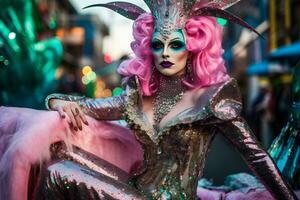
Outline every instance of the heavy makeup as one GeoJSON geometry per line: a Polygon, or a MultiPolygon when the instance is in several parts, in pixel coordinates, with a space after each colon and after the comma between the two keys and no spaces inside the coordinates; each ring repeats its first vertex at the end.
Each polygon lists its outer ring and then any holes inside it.
{"type": "Polygon", "coordinates": [[[166,76],[179,76],[185,74],[185,68],[187,61],[189,53],[186,48],[186,42],[182,30],[178,30],[173,32],[167,37],[162,36],[159,32],[154,32],[152,37],[151,46],[153,56],[154,64],[157,70],[162,74],[166,76]]]}

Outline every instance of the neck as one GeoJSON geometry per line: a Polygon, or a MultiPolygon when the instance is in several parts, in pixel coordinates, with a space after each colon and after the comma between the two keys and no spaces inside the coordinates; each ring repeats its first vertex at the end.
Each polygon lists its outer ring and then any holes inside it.
{"type": "Polygon", "coordinates": [[[171,76],[167,76],[161,75],[160,78],[158,89],[157,93],[165,94],[172,98],[171,95],[176,95],[185,91],[185,85],[183,84],[184,76],[180,75],[171,76]]]}
{"type": "Polygon", "coordinates": [[[180,76],[165,76],[161,75],[160,77],[160,81],[158,89],[155,96],[153,104],[154,106],[154,119],[155,127],[158,127],[158,125],[164,116],[168,114],[170,111],[181,99],[185,90],[185,87],[182,81],[184,77],[180,76]]]}

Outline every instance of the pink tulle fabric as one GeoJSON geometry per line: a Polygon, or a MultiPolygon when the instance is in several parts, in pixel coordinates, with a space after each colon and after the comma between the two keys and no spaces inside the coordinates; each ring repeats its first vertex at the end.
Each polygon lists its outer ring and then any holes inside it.
{"type": "Polygon", "coordinates": [[[85,150],[98,156],[119,167],[129,173],[133,170],[132,167],[137,166],[142,160],[142,151],[138,143],[130,130],[114,123],[98,121],[88,117],[89,126],[85,126],[81,132],[72,132],[66,122],[60,118],[57,112],[51,111],[41,111],[23,108],[16,108],[0,107],[0,200],[6,200],[10,199],[15,200],[26,200],[28,195],[27,193],[28,187],[28,179],[31,165],[35,165],[47,160],[50,156],[49,147],[52,143],[59,141],[65,141],[68,145],[73,144],[85,150]]]}
{"type": "MultiPolygon", "coordinates": [[[[216,19],[212,17],[193,17],[188,20],[184,29],[184,34],[186,38],[187,50],[191,52],[192,56],[192,77],[187,77],[184,83],[190,88],[197,88],[211,85],[223,82],[229,79],[222,56],[224,51],[222,48],[222,30],[221,26],[217,24],[216,19]]],[[[143,14],[134,22],[133,31],[134,41],[130,44],[135,56],[134,58],[124,61],[119,67],[118,71],[121,75],[129,77],[135,75],[138,77],[142,90],[144,96],[151,96],[156,91],[157,87],[159,73],[157,71],[153,66],[153,61],[151,49],[151,38],[153,34],[153,17],[149,14],[143,14]]]]}

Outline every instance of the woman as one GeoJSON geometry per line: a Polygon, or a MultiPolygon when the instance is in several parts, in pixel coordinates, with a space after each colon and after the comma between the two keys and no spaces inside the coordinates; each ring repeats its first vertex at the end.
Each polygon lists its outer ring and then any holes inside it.
{"type": "MultiPolygon", "coordinates": [[[[72,188],[72,194],[86,194],[89,198],[128,199],[196,199],[196,191],[198,178],[202,176],[206,156],[212,140],[216,132],[221,132],[240,152],[249,166],[252,170],[276,199],[297,199],[293,193],[283,181],[278,170],[269,156],[260,146],[254,137],[246,123],[240,115],[241,107],[241,99],[235,80],[230,78],[227,74],[222,57],[223,50],[221,44],[222,30],[214,18],[202,15],[211,15],[228,17],[228,13],[220,9],[232,4],[237,1],[209,1],[205,3],[192,1],[146,1],[153,15],[146,14],[138,7],[128,3],[111,3],[97,5],[110,8],[130,18],[136,19],[133,32],[135,41],[131,45],[136,57],[123,63],[118,72],[126,77],[126,92],[121,96],[105,99],[92,99],[56,94],[50,95],[47,99],[48,108],[59,112],[62,118],[66,118],[75,131],[82,129],[84,123],[88,125],[85,114],[100,120],[112,120],[125,119],[144,151],[144,164],[135,172],[131,178],[123,178],[122,171],[112,167],[103,167],[101,163],[96,166],[104,170],[93,171],[90,167],[82,169],[80,163],[72,158],[66,158],[73,162],[61,162],[55,163],[47,168],[47,174],[41,184],[40,191],[57,198],[61,195],[60,190],[66,195],[67,191],[62,189],[68,187],[72,188]]],[[[54,155],[61,151],[61,147],[54,149],[54,155]]]]}
{"type": "MultiPolygon", "coordinates": [[[[125,93],[121,96],[105,99],[88,99],[81,97],[54,94],[47,97],[47,107],[59,112],[62,118],[66,119],[77,133],[69,136],[69,143],[78,146],[71,149],[55,142],[65,140],[61,125],[60,119],[56,119],[53,112],[41,113],[37,111],[11,111],[1,107],[0,133],[8,137],[1,141],[0,179],[0,197],[4,199],[23,199],[27,198],[47,199],[196,199],[197,179],[202,175],[206,155],[215,132],[221,132],[237,147],[249,165],[276,199],[297,199],[285,184],[269,156],[257,143],[243,119],[239,116],[241,108],[240,97],[235,81],[228,77],[221,56],[223,52],[221,45],[221,29],[213,18],[198,15],[219,15],[227,18],[229,14],[221,10],[236,1],[204,1],[208,4],[191,1],[146,1],[153,15],[145,14],[143,10],[131,4],[122,2],[101,5],[117,11],[135,20],[134,31],[135,40],[131,45],[137,57],[123,63],[118,72],[127,77],[125,93]],[[85,116],[86,114],[100,120],[125,119],[144,151],[143,166],[139,162],[139,149],[126,129],[110,124],[99,124],[85,116]],[[53,143],[51,150],[51,162],[42,163],[42,171],[36,164],[41,154],[48,155],[48,145],[53,143]],[[30,122],[11,125],[4,122],[10,116],[14,119],[18,117],[38,124],[21,128],[30,122]],[[92,129],[102,137],[98,140],[85,133],[92,129]],[[105,138],[117,137],[119,142],[103,142],[105,138]],[[103,132],[110,127],[114,132],[112,136],[103,132]],[[12,135],[8,130],[16,131],[20,129],[24,131],[12,135]],[[110,154],[120,156],[109,161],[110,154]],[[5,179],[12,179],[13,183],[7,184],[5,179]],[[20,191],[20,187],[28,188],[28,191],[20,191]],[[84,133],[80,133],[77,129],[83,129],[84,133]],[[30,127],[40,128],[34,131],[30,127]],[[33,131],[38,134],[26,134],[33,131]],[[14,173],[2,173],[7,170],[14,173]],[[29,176],[30,180],[25,179],[29,176]]],[[[231,16],[237,23],[244,24],[231,16]]]]}

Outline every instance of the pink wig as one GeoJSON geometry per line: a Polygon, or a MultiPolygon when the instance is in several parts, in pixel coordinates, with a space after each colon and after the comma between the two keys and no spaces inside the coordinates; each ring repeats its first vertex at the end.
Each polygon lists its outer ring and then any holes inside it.
{"type": "MultiPolygon", "coordinates": [[[[224,51],[222,48],[222,29],[220,25],[218,25],[214,17],[193,17],[188,20],[185,26],[184,31],[187,45],[187,50],[191,52],[192,64],[192,72],[193,76],[185,79],[184,84],[191,88],[199,88],[227,81],[229,77],[226,70],[222,56],[224,51]]],[[[154,24],[152,15],[148,14],[143,14],[134,22],[133,29],[133,35],[135,40],[131,43],[131,47],[136,57],[125,61],[119,67],[118,72],[122,75],[128,77],[135,75],[138,77],[142,90],[144,96],[149,96],[156,92],[159,72],[153,67],[153,59],[151,49],[151,40],[154,29],[154,24]],[[151,76],[157,77],[154,79],[151,76]]]]}

